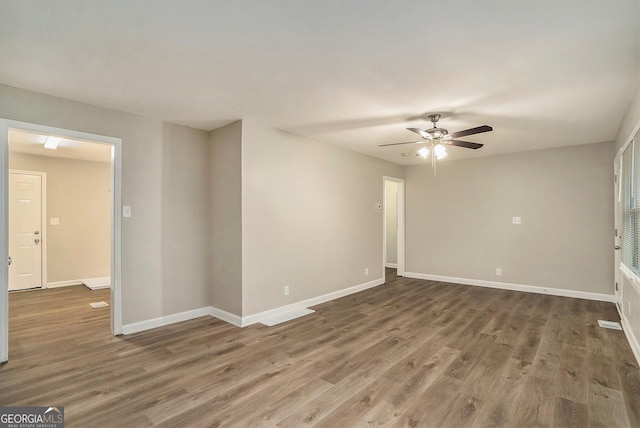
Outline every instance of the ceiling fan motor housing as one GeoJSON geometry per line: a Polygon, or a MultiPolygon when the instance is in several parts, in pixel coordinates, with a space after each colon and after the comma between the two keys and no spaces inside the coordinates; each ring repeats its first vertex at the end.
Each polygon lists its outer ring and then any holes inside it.
{"type": "Polygon", "coordinates": [[[443,128],[439,128],[435,127],[425,130],[430,140],[434,140],[441,139],[448,135],[448,130],[443,128]]]}

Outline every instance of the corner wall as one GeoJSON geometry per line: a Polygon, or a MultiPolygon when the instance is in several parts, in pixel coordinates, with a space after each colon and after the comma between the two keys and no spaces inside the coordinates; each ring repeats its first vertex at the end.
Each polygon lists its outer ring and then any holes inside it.
{"type": "Polygon", "coordinates": [[[214,308],[225,311],[238,317],[242,317],[242,235],[242,161],[241,157],[242,139],[242,122],[238,121],[210,133],[210,203],[209,214],[211,231],[210,248],[211,253],[210,266],[212,278],[211,285],[210,303],[214,308]]]}
{"type": "Polygon", "coordinates": [[[209,196],[209,136],[207,132],[169,123],[163,123],[162,170],[162,219],[161,226],[162,248],[162,295],[169,297],[163,300],[162,314],[174,314],[206,306],[209,299],[210,265],[211,255],[209,249],[209,217],[207,212],[209,196]]]}
{"type": "Polygon", "coordinates": [[[242,273],[243,317],[382,279],[383,211],[375,211],[375,204],[384,200],[383,175],[403,178],[402,168],[398,165],[274,129],[251,121],[242,122],[242,273]],[[285,296],[282,289],[287,284],[290,288],[290,294],[285,296]]]}

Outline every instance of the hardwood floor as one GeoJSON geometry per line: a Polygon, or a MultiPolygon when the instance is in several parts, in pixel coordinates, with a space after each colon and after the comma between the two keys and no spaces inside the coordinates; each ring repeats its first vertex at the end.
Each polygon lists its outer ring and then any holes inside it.
{"type": "Polygon", "coordinates": [[[240,329],[213,318],[206,317],[128,336],[112,337],[109,332],[109,308],[91,309],[87,303],[108,299],[108,290],[92,291],[80,286],[10,294],[10,362],[0,366],[0,405],[63,405],[68,427],[108,426],[301,427],[409,426],[414,427],[554,426],[597,427],[640,426],[640,371],[622,331],[598,328],[597,319],[619,320],[614,304],[387,276],[388,284],[315,307],[316,313],[273,327],[258,325],[240,329]]]}

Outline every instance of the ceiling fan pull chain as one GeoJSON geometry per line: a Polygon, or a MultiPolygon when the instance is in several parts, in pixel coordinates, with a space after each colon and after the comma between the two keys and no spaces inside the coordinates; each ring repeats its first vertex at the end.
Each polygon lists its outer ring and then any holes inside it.
{"type": "Polygon", "coordinates": [[[437,172],[437,158],[435,155],[435,151],[433,148],[431,151],[432,169],[433,167],[434,176],[436,176],[437,172]]]}

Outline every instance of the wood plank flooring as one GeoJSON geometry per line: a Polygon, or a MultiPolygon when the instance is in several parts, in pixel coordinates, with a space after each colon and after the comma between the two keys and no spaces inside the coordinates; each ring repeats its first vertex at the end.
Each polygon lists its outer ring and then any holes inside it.
{"type": "Polygon", "coordinates": [[[600,329],[597,319],[619,320],[614,304],[394,277],[390,271],[385,285],[314,307],[316,313],[273,327],[258,325],[240,329],[209,316],[128,336],[112,337],[109,332],[109,308],[90,309],[89,302],[109,299],[108,290],[92,291],[80,286],[10,294],[10,362],[0,366],[0,405],[64,405],[67,427],[112,426],[283,427],[404,427],[495,426],[640,427],[640,371],[622,331],[600,329]]]}

